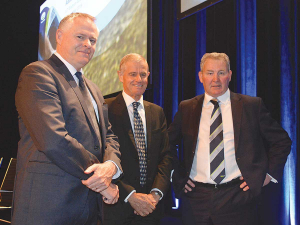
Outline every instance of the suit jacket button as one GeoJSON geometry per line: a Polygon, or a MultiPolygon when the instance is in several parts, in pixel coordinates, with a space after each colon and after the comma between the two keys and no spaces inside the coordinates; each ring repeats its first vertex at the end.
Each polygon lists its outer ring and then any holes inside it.
{"type": "Polygon", "coordinates": [[[99,150],[100,147],[98,146],[94,146],[94,150],[99,150]]]}

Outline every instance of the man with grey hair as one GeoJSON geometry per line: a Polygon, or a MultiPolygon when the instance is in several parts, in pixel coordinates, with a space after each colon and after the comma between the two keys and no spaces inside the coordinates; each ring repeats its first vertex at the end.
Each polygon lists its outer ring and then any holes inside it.
{"type": "Polygon", "coordinates": [[[120,69],[118,72],[119,79],[123,84],[123,92],[114,98],[106,99],[109,110],[109,119],[112,124],[113,132],[118,136],[120,144],[121,160],[121,164],[124,172],[124,176],[118,183],[120,194],[119,202],[114,205],[105,205],[104,210],[104,225],[120,225],[124,224],[139,225],[157,225],[162,217],[164,196],[169,187],[170,179],[170,174],[172,166],[166,119],[162,108],[152,103],[143,100],[143,95],[148,84],[149,70],[147,62],[141,55],[132,53],[123,57],[120,64],[120,69]]]}
{"type": "Polygon", "coordinates": [[[291,147],[291,141],[285,130],[272,118],[263,103],[261,98],[248,96],[231,92],[228,88],[232,73],[228,56],[223,53],[206,53],[202,58],[200,66],[199,78],[204,87],[205,93],[188,100],[182,101],[172,123],[169,128],[170,147],[174,155],[175,166],[172,181],[176,196],[182,198],[182,217],[184,224],[205,224],[216,225],[233,224],[248,225],[259,224],[256,210],[257,200],[263,186],[267,185],[271,181],[276,183],[281,181],[284,166],[291,147]],[[183,142],[183,157],[178,159],[176,149],[183,142]]]}
{"type": "Polygon", "coordinates": [[[96,225],[102,210],[102,199],[108,204],[113,204],[117,202],[119,194],[117,186],[111,183],[112,179],[118,178],[121,173],[120,156],[118,139],[111,130],[111,125],[108,120],[107,107],[100,91],[96,85],[82,75],[82,69],[91,59],[94,53],[99,32],[94,22],[95,18],[83,13],[73,13],[63,19],[56,33],[57,51],[47,60],[32,63],[24,68],[20,76],[16,96],[16,105],[19,115],[19,121],[20,139],[18,148],[16,177],[12,215],[12,223],[16,225],[35,224],[49,225],[58,224],[68,225],[81,224],[96,225]]]}

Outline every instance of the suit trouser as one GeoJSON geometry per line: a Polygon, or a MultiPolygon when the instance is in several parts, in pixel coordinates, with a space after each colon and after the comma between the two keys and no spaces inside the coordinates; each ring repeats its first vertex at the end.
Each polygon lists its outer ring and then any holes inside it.
{"type": "Polygon", "coordinates": [[[94,192],[91,190],[89,190],[87,202],[85,207],[82,213],[82,216],[78,219],[77,224],[91,225],[95,225],[99,224],[99,211],[98,196],[96,196],[100,194],[94,192]]]}
{"type": "Polygon", "coordinates": [[[209,185],[196,182],[192,191],[187,193],[182,196],[182,219],[184,224],[192,225],[196,224],[201,225],[258,225],[258,216],[256,206],[256,201],[249,190],[245,192],[239,187],[242,182],[241,182],[237,182],[233,185],[226,185],[216,188],[212,185],[209,185]]]}

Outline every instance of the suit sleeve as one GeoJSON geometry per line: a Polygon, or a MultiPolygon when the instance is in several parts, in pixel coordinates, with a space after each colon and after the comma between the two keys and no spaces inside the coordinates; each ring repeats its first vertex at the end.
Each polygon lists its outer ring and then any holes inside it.
{"type": "Polygon", "coordinates": [[[113,180],[115,182],[122,177],[121,157],[121,154],[119,150],[119,145],[117,136],[113,133],[111,123],[108,121],[107,106],[105,103],[105,110],[103,110],[105,120],[106,124],[107,133],[106,134],[106,140],[104,158],[103,160],[104,162],[110,160],[114,162],[118,167],[119,171],[121,174],[119,177],[113,180]]]}
{"type": "Polygon", "coordinates": [[[180,162],[178,156],[177,150],[182,141],[182,103],[180,103],[178,111],[175,115],[174,119],[170,126],[168,130],[170,147],[173,159],[173,163],[174,171],[172,177],[172,183],[176,198],[180,198],[181,194],[183,193],[184,187],[188,179],[188,175],[184,166],[180,162]]]}
{"type": "Polygon", "coordinates": [[[71,175],[80,179],[87,179],[90,175],[83,174],[86,168],[94,163],[99,163],[97,157],[88,151],[73,137],[69,135],[66,125],[62,109],[62,103],[60,99],[60,94],[58,91],[56,82],[48,67],[43,64],[32,64],[26,67],[25,67],[20,76],[18,86],[16,93],[16,105],[20,118],[23,122],[34,144],[38,151],[44,153],[46,159],[71,175]]]}
{"type": "Polygon", "coordinates": [[[282,180],[283,169],[291,149],[291,140],[289,136],[285,130],[272,118],[261,99],[260,98],[259,106],[260,110],[259,113],[260,117],[259,121],[260,125],[260,131],[265,143],[268,150],[267,152],[269,164],[267,172],[278,181],[282,180]]]}
{"type": "MultiPolygon", "coordinates": [[[[162,138],[160,148],[159,161],[158,165],[157,174],[156,175],[151,189],[156,188],[163,192],[164,194],[168,190],[170,182],[170,176],[172,168],[172,156],[169,144],[169,139],[167,129],[167,124],[165,116],[163,111],[161,107],[160,109],[160,113],[159,113],[161,128],[160,127],[162,138]]],[[[152,140],[152,142],[154,141],[156,140],[152,140]]]]}

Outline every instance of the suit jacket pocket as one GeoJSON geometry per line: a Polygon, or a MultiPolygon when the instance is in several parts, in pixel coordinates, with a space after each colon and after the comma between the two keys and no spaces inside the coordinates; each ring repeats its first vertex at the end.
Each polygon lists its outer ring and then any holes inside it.
{"type": "Polygon", "coordinates": [[[46,174],[57,176],[65,176],[65,172],[55,165],[53,163],[49,162],[30,161],[29,161],[27,167],[27,172],[31,173],[46,174]]]}

